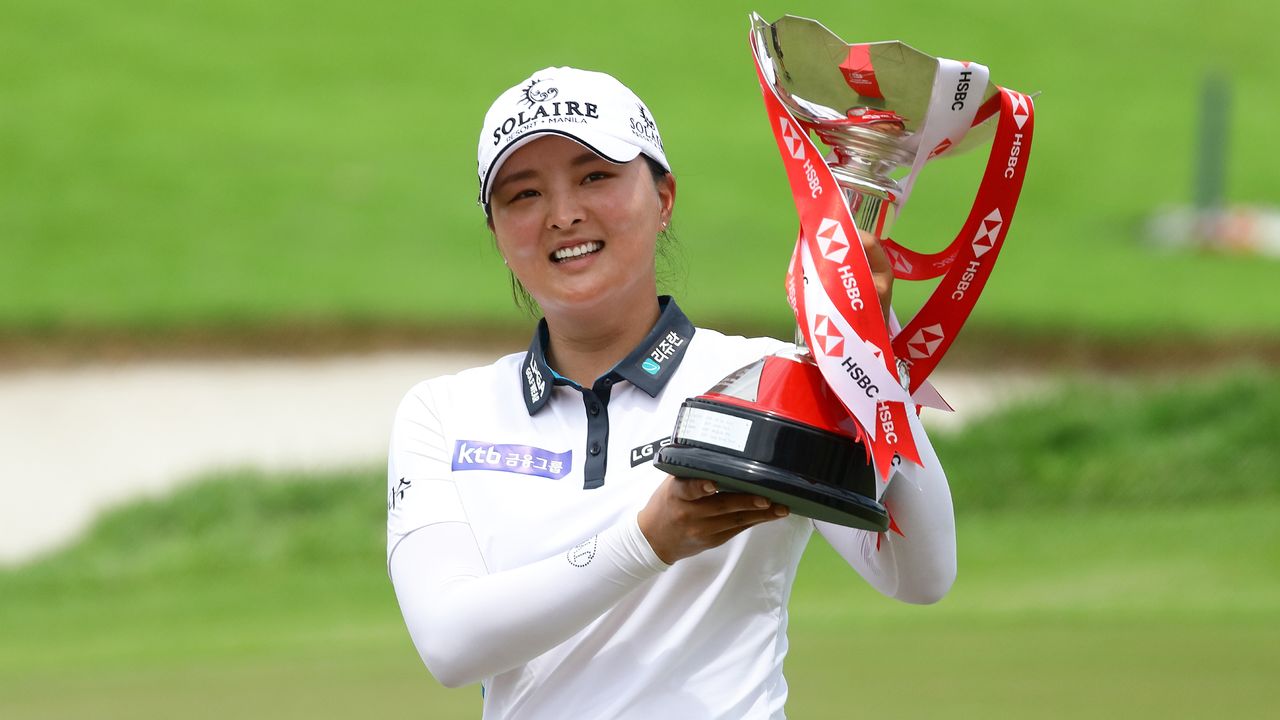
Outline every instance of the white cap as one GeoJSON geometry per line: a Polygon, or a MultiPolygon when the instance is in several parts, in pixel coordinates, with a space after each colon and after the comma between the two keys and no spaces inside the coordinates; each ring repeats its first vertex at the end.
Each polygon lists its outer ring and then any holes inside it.
{"type": "Polygon", "coordinates": [[[632,91],[608,74],[565,67],[543,69],[501,94],[487,112],[478,145],[478,173],[481,184],[479,202],[488,204],[492,181],[504,162],[515,150],[542,135],[554,134],[573,139],[607,160],[617,163],[629,162],[642,153],[671,171],[656,124],[647,107],[632,91]]]}

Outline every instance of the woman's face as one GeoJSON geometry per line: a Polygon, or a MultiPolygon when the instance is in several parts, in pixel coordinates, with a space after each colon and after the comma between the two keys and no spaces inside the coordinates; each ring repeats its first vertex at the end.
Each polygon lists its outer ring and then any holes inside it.
{"type": "Polygon", "coordinates": [[[621,165],[609,162],[577,142],[550,134],[521,147],[506,160],[494,181],[491,197],[491,225],[499,249],[511,270],[549,317],[560,313],[619,312],[635,303],[651,303],[656,290],[655,259],[656,236],[670,218],[676,188],[670,174],[656,184],[643,156],[621,165]]]}

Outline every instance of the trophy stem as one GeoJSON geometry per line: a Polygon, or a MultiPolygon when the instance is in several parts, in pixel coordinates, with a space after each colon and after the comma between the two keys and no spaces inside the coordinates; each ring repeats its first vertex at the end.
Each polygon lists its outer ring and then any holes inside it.
{"type": "Polygon", "coordinates": [[[896,217],[896,205],[892,200],[877,193],[865,192],[860,189],[850,188],[842,185],[842,189],[856,225],[860,231],[873,234],[878,240],[886,237],[896,217]]]}
{"type": "Polygon", "coordinates": [[[903,146],[900,127],[892,124],[867,126],[833,125],[812,122],[811,127],[822,141],[832,148],[833,157],[828,164],[835,179],[842,189],[856,225],[861,231],[873,233],[878,240],[887,237],[897,213],[897,205],[902,193],[899,185],[890,175],[896,168],[911,163],[911,152],[903,146]]]}

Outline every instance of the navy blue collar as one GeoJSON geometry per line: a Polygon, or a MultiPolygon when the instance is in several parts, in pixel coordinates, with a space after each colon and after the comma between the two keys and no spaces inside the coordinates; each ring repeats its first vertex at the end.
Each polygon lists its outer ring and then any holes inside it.
{"type": "MultiPolygon", "coordinates": [[[[597,379],[595,385],[611,386],[617,380],[626,380],[653,397],[659,394],[680,363],[696,329],[670,296],[659,296],[660,316],[651,330],[635,349],[606,374],[597,379]]],[[[529,414],[534,415],[548,402],[551,385],[577,385],[553,371],[546,361],[546,348],[550,341],[545,317],[539,323],[525,360],[521,365],[520,380],[529,414]]]]}

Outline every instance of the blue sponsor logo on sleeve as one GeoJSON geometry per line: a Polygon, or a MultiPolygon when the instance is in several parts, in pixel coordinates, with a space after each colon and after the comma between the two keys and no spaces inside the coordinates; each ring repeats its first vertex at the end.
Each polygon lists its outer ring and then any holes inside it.
{"type": "Polygon", "coordinates": [[[571,470],[572,450],[558,453],[527,445],[496,444],[483,441],[457,440],[452,460],[453,471],[470,470],[483,470],[539,476],[557,480],[566,476],[571,470]]]}

